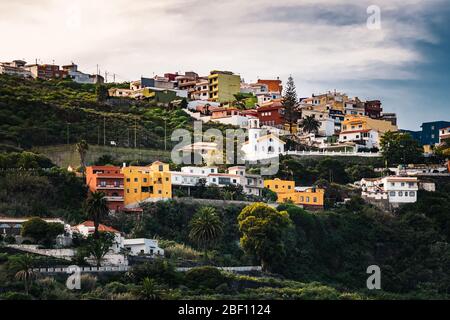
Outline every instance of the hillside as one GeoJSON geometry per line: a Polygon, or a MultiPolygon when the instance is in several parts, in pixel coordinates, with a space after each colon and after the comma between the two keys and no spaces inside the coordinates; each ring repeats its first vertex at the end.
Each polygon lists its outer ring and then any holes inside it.
{"type": "MultiPolygon", "coordinates": [[[[97,102],[96,89],[94,85],[81,85],[68,80],[53,80],[49,81],[21,79],[0,74],[0,111],[2,119],[0,126],[0,144],[27,149],[31,147],[75,143],[84,138],[89,144],[103,145],[105,140],[107,145],[113,140],[119,147],[134,147],[141,148],[164,149],[165,132],[168,150],[173,146],[170,137],[171,132],[176,128],[192,129],[193,120],[182,111],[178,109],[170,110],[147,102],[128,100],[119,105],[113,105],[97,102]],[[136,145],[134,138],[136,132],[136,145]]],[[[212,124],[212,126],[222,129],[220,125],[212,124]]]]}

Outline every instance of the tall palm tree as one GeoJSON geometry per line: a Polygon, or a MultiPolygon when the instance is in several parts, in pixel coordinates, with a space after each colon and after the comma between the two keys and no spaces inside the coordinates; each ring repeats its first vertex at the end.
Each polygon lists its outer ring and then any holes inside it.
{"type": "Polygon", "coordinates": [[[301,121],[300,126],[303,130],[305,132],[311,133],[312,132],[317,133],[320,127],[320,122],[313,117],[315,116],[309,115],[311,116],[307,116],[301,121]]]}
{"type": "Polygon", "coordinates": [[[106,199],[104,193],[96,191],[90,194],[90,195],[86,201],[85,206],[86,213],[89,219],[90,219],[94,222],[94,226],[95,230],[93,236],[95,240],[99,238],[98,228],[101,220],[107,216],[109,212],[109,210],[106,199]]]}
{"type": "Polygon", "coordinates": [[[190,223],[190,229],[189,238],[197,244],[201,248],[203,248],[205,255],[205,260],[207,260],[208,249],[214,246],[223,233],[223,224],[220,218],[213,207],[201,207],[196,213],[192,219],[190,223]]]}
{"type": "Polygon", "coordinates": [[[28,254],[23,254],[25,255],[14,256],[9,259],[12,260],[12,267],[16,270],[15,277],[18,280],[23,281],[24,285],[25,293],[28,294],[32,281],[37,277],[37,273],[33,270],[34,264],[35,266],[35,261],[34,257],[28,254]]]}
{"type": "Polygon", "coordinates": [[[89,149],[89,145],[88,144],[85,140],[82,140],[76,144],[76,151],[79,153],[80,157],[80,163],[84,174],[86,163],[86,156],[89,149]]]}

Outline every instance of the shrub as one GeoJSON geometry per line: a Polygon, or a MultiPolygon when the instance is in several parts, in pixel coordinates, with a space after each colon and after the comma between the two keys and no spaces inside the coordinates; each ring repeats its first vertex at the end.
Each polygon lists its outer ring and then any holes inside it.
{"type": "Polygon", "coordinates": [[[198,267],[191,269],[187,271],[185,277],[187,285],[191,288],[198,288],[205,287],[203,288],[213,289],[218,287],[219,285],[226,284],[228,281],[227,277],[218,269],[214,267],[210,266],[204,266],[202,267],[198,267]]]}
{"type": "Polygon", "coordinates": [[[87,274],[82,274],[80,278],[81,286],[81,290],[85,292],[91,291],[95,289],[97,281],[97,278],[94,276],[87,274]]]}
{"type": "Polygon", "coordinates": [[[181,244],[174,242],[164,248],[165,255],[167,258],[174,259],[178,259],[195,260],[201,257],[201,253],[190,247],[185,245],[186,244],[181,244]]]}
{"type": "Polygon", "coordinates": [[[163,283],[171,285],[176,285],[180,283],[181,279],[181,275],[175,271],[174,265],[168,261],[164,259],[159,258],[154,260],[150,262],[146,262],[142,264],[134,266],[129,274],[134,283],[141,283],[145,278],[149,278],[154,279],[159,283],[163,283]]]}
{"type": "Polygon", "coordinates": [[[30,295],[18,292],[7,292],[3,294],[0,297],[5,300],[31,300],[32,298],[30,295]]]}
{"type": "Polygon", "coordinates": [[[15,244],[16,242],[16,241],[15,237],[14,237],[10,235],[9,235],[5,237],[4,241],[8,244],[15,244]]]}

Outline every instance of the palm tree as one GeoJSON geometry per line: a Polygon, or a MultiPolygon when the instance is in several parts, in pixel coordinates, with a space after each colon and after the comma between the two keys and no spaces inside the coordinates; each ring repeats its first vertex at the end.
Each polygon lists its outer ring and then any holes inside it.
{"type": "Polygon", "coordinates": [[[23,254],[25,255],[14,256],[9,259],[12,260],[12,265],[15,270],[17,270],[15,277],[18,280],[23,281],[24,285],[25,293],[28,294],[33,279],[37,277],[37,273],[33,269],[35,262],[34,257],[28,254],[23,254]]]}
{"type": "Polygon", "coordinates": [[[86,164],[86,159],[87,151],[89,150],[89,146],[87,142],[84,140],[82,140],[76,144],[76,151],[79,153],[80,157],[80,163],[84,173],[84,171],[86,164]]]}
{"type": "Polygon", "coordinates": [[[142,284],[139,289],[138,291],[138,295],[141,299],[148,300],[160,300],[160,294],[156,281],[147,277],[143,279],[142,284]]]}
{"type": "Polygon", "coordinates": [[[312,133],[311,132],[317,133],[320,127],[320,122],[313,117],[315,116],[309,115],[311,116],[307,116],[301,121],[300,126],[301,127],[302,127],[304,132],[312,133]]]}
{"type": "Polygon", "coordinates": [[[201,248],[203,248],[205,255],[205,260],[207,260],[207,254],[208,248],[212,247],[217,241],[223,233],[223,226],[222,222],[220,218],[213,207],[201,207],[196,213],[192,219],[190,223],[190,229],[189,238],[197,244],[201,248]]]}
{"type": "Polygon", "coordinates": [[[104,193],[96,191],[96,192],[91,193],[87,200],[86,199],[85,208],[88,218],[94,222],[94,226],[95,230],[93,236],[95,240],[99,238],[98,228],[100,223],[102,219],[108,215],[109,211],[104,193]]]}

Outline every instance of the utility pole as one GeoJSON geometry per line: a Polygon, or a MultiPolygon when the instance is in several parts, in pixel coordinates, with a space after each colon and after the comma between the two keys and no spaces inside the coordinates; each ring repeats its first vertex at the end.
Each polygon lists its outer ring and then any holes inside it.
{"type": "Polygon", "coordinates": [[[167,119],[165,116],[164,121],[164,149],[166,152],[167,148],[167,119]]]}
{"type": "Polygon", "coordinates": [[[134,146],[136,149],[137,145],[137,120],[135,119],[134,134],[134,146]]]}
{"type": "Polygon", "coordinates": [[[69,128],[70,122],[67,122],[67,145],[69,145],[70,141],[70,133],[69,128]]]}
{"type": "Polygon", "coordinates": [[[108,73],[109,72],[105,71],[105,80],[106,84],[108,82],[107,79],[108,73]]]}
{"type": "Polygon", "coordinates": [[[116,76],[114,72],[113,77],[113,83],[115,83],[115,78],[116,76]]]}
{"type": "Polygon", "coordinates": [[[103,123],[103,141],[105,147],[106,144],[106,119],[104,116],[103,123]]]}
{"type": "Polygon", "coordinates": [[[100,145],[100,127],[98,124],[97,128],[98,128],[97,132],[98,130],[98,134],[97,145],[100,145]]]}

